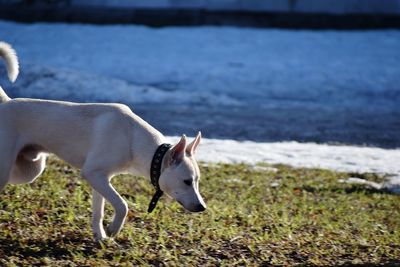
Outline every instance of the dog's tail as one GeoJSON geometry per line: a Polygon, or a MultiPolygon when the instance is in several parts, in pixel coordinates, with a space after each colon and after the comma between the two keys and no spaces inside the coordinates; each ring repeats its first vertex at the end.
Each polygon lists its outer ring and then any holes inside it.
{"type": "MultiPolygon", "coordinates": [[[[19,65],[17,56],[15,50],[8,44],[4,42],[0,42],[0,58],[2,58],[5,60],[6,64],[7,71],[8,77],[11,82],[15,82],[19,73],[19,65]]],[[[3,91],[0,86],[0,103],[8,101],[10,99],[4,91],[3,91]]]]}

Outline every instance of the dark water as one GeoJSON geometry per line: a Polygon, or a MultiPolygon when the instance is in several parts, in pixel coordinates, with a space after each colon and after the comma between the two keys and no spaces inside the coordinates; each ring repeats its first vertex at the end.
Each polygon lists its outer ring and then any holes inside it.
{"type": "Polygon", "coordinates": [[[317,107],[292,107],[288,106],[274,107],[264,107],[248,106],[239,108],[226,106],[222,107],[200,107],[192,106],[180,107],[164,105],[134,105],[132,109],[164,133],[170,135],[179,135],[183,133],[193,135],[200,129],[204,136],[211,138],[227,138],[241,140],[268,141],[279,141],[294,140],[302,142],[335,143],[376,146],[387,148],[393,148],[400,147],[400,109],[386,110],[374,110],[368,109],[364,110],[340,107],[336,108],[329,107],[325,108],[317,107]]]}

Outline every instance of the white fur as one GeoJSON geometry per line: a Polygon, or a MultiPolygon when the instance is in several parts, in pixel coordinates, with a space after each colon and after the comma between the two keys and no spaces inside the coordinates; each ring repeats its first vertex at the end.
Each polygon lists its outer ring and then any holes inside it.
{"type": "Polygon", "coordinates": [[[15,50],[8,44],[4,42],[0,42],[0,57],[4,58],[6,63],[7,68],[8,76],[11,82],[15,82],[18,76],[19,72],[19,68],[18,59],[15,50]]]}
{"type": "MultiPolygon", "coordinates": [[[[10,99],[0,87],[0,192],[7,183],[27,183],[32,182],[44,171],[47,153],[53,153],[70,164],[80,169],[82,177],[87,180],[93,189],[93,212],[92,227],[96,239],[101,240],[118,233],[122,227],[128,211],[127,204],[110,183],[111,178],[116,174],[125,173],[133,173],[149,177],[151,160],[158,146],[166,141],[164,136],[158,131],[132,112],[127,106],[120,104],[85,104],[57,101],[33,99],[10,99]],[[115,211],[114,219],[107,229],[107,234],[103,227],[104,199],[110,202],[115,211]]],[[[191,211],[201,211],[205,209],[205,205],[198,188],[200,173],[194,156],[194,152],[201,138],[200,133],[191,144],[187,144],[184,136],[164,157],[160,179],[160,187],[168,195],[174,198],[186,208],[191,211]],[[188,178],[194,182],[189,186],[184,183],[188,178]]],[[[0,43],[0,56],[5,58],[10,80],[15,80],[18,74],[18,61],[14,50],[8,44],[0,43]]]]}

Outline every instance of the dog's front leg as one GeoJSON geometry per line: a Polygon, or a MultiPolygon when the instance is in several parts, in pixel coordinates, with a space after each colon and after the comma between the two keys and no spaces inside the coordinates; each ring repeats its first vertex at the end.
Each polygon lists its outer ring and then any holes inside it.
{"type": "Polygon", "coordinates": [[[93,215],[92,220],[92,227],[96,241],[100,241],[104,240],[108,237],[107,236],[104,230],[103,224],[104,210],[104,200],[103,196],[93,189],[92,204],[93,215]]]}
{"type": "MultiPolygon", "coordinates": [[[[89,183],[95,191],[109,201],[113,207],[115,211],[113,221],[107,229],[107,234],[111,236],[118,234],[122,227],[124,223],[126,216],[128,212],[128,208],[127,204],[119,194],[113,187],[110,183],[108,176],[100,172],[96,171],[82,171],[82,175],[89,183]]],[[[98,225],[100,229],[101,227],[100,222],[97,221],[101,216],[98,212],[100,209],[101,203],[96,202],[95,207],[98,210],[94,210],[94,215],[96,214],[96,228],[98,225]]],[[[94,194],[94,197],[99,197],[94,194]]],[[[99,199],[94,200],[98,201],[99,199]]],[[[94,234],[96,235],[96,231],[94,234]]]]}

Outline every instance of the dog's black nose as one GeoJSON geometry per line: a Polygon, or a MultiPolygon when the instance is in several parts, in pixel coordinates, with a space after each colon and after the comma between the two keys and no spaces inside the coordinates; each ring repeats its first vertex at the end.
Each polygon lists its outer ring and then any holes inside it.
{"type": "Polygon", "coordinates": [[[206,209],[205,206],[201,205],[203,204],[200,204],[196,205],[196,206],[194,210],[194,212],[201,212],[205,210],[206,209]]]}

